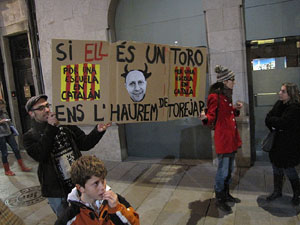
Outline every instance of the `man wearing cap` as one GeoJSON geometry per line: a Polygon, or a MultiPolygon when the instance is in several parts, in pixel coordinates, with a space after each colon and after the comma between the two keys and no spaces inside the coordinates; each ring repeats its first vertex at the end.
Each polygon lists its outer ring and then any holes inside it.
{"type": "Polygon", "coordinates": [[[45,95],[39,95],[30,98],[26,103],[25,107],[32,120],[31,129],[23,135],[24,148],[30,156],[39,163],[38,170],[38,176],[41,186],[42,196],[48,198],[48,202],[55,213],[58,217],[62,213],[67,206],[66,197],[73,187],[70,177],[69,170],[73,161],[77,160],[81,155],[81,151],[88,151],[96,145],[105,133],[106,128],[112,124],[99,124],[87,135],[78,127],[74,125],[60,125],[54,113],[50,111],[50,105],[47,100],[49,98],[45,95]]]}
{"type": "Polygon", "coordinates": [[[242,103],[238,102],[233,106],[232,96],[233,88],[235,84],[235,76],[233,72],[227,68],[219,65],[215,66],[215,71],[217,74],[217,82],[211,85],[207,102],[207,113],[202,112],[200,118],[205,125],[213,125],[215,130],[214,135],[215,150],[217,155],[218,167],[215,179],[215,185],[216,203],[219,208],[224,211],[229,213],[233,211],[230,206],[225,203],[230,202],[239,203],[240,199],[232,197],[229,191],[229,186],[232,180],[232,175],[234,167],[234,162],[236,151],[240,148],[242,143],[238,131],[235,117],[238,116],[242,107],[242,103]]]}

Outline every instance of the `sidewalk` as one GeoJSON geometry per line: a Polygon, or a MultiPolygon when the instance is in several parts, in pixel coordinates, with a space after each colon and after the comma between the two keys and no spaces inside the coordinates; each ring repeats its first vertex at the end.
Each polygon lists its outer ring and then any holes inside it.
{"type": "MultiPolygon", "coordinates": [[[[250,168],[240,168],[236,169],[232,186],[232,194],[243,201],[233,206],[233,213],[228,215],[216,208],[213,190],[214,178],[216,169],[210,161],[194,160],[160,159],[156,160],[135,158],[130,158],[124,162],[116,162],[104,161],[108,171],[107,183],[114,191],[124,196],[139,213],[141,224],[146,225],[182,225],[186,224],[193,225],[199,224],[204,225],[226,224],[243,225],[285,225],[300,224],[300,207],[293,207],[290,202],[292,195],[291,187],[289,182],[285,182],[283,197],[271,203],[265,201],[266,195],[272,191],[272,170],[269,162],[260,162],[250,168]]],[[[11,177],[5,176],[2,167],[0,173],[1,180],[0,189],[0,198],[10,206],[12,211],[19,215],[27,225],[53,225],[56,219],[45,199],[40,196],[39,184],[37,178],[37,164],[24,153],[22,153],[26,163],[33,168],[33,172],[26,173],[21,172],[13,155],[9,155],[10,166],[17,176],[11,177]]]]}

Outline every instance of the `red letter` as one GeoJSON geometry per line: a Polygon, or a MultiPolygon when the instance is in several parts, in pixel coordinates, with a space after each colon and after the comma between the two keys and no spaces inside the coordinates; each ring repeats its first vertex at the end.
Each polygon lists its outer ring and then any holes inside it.
{"type": "Polygon", "coordinates": [[[102,57],[109,55],[107,54],[103,54],[101,53],[102,49],[102,42],[100,42],[99,52],[98,56],[100,57],[98,59],[97,56],[97,43],[95,43],[95,53],[94,51],[95,60],[99,60],[100,61],[104,58],[102,57]]]}
{"type": "Polygon", "coordinates": [[[88,50],[88,46],[92,46],[94,44],[86,44],[85,47],[85,62],[89,62],[93,60],[92,58],[88,58],[88,55],[92,53],[92,50],[88,50]]]}

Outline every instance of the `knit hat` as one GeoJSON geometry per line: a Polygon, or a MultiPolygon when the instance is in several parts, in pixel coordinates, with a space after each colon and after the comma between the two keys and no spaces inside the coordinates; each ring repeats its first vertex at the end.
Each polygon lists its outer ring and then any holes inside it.
{"type": "Polygon", "coordinates": [[[26,111],[29,112],[36,103],[42,98],[46,100],[49,98],[45,95],[43,94],[40,95],[31,97],[27,102],[25,106],[26,111]]]}
{"type": "Polygon", "coordinates": [[[217,82],[222,82],[228,80],[232,78],[234,78],[235,74],[232,71],[225,67],[218,65],[216,65],[215,70],[215,71],[217,74],[217,82]]]}

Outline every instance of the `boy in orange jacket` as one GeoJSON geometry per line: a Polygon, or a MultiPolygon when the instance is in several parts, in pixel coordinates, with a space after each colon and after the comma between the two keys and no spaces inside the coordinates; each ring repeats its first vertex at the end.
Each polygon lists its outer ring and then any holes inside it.
{"type": "Polygon", "coordinates": [[[85,225],[83,224],[92,225],[103,225],[126,224],[139,225],[139,216],[126,200],[120,195],[114,193],[106,183],[106,179],[107,171],[102,161],[94,156],[82,156],[71,165],[71,177],[72,181],[76,186],[68,196],[69,207],[66,209],[56,222],[55,225],[63,225],[67,224],[76,225],[85,225]]]}

